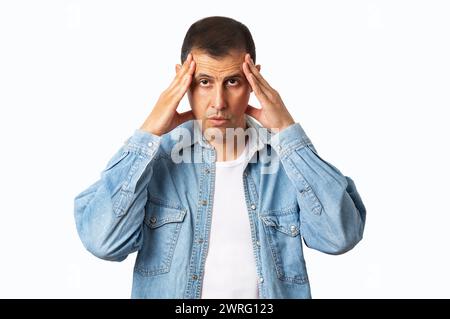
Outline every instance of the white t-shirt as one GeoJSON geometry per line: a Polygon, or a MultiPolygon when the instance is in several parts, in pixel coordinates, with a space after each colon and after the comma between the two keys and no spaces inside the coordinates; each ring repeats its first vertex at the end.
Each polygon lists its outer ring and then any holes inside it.
{"type": "Polygon", "coordinates": [[[257,273],[252,244],[250,222],[245,200],[243,184],[243,173],[249,159],[249,150],[253,141],[251,136],[245,149],[237,159],[229,161],[216,162],[215,186],[211,227],[208,251],[205,263],[202,291],[202,298],[216,299],[221,298],[244,298],[253,299],[258,298],[257,273]]]}

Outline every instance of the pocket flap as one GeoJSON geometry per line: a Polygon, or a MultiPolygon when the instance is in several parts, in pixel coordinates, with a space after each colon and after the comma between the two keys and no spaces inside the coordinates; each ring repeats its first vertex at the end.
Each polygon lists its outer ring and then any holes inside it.
{"type": "Polygon", "coordinates": [[[163,205],[152,203],[154,202],[148,202],[148,207],[146,211],[144,222],[151,228],[156,228],[168,223],[181,222],[183,221],[186,214],[188,210],[178,207],[171,207],[163,205]]]}
{"type": "Polygon", "coordinates": [[[274,227],[278,231],[287,235],[293,237],[297,236],[300,232],[299,218],[297,213],[285,215],[273,215],[261,216],[262,221],[269,227],[274,227]]]}

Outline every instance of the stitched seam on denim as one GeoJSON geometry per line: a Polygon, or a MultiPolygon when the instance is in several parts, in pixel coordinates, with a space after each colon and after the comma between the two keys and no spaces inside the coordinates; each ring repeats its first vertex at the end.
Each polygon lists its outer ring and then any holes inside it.
{"type": "MultiPolygon", "coordinates": [[[[248,184],[251,184],[251,177],[248,173],[247,178],[243,177],[243,183],[244,195],[247,208],[247,212],[250,222],[251,227],[250,227],[252,239],[253,255],[255,260],[256,266],[256,270],[259,276],[262,276],[262,270],[258,247],[256,244],[256,240],[258,240],[259,231],[256,226],[255,218],[252,214],[250,209],[250,195],[248,189],[248,184]]],[[[261,298],[265,298],[264,288],[263,288],[261,283],[258,280],[258,284],[257,282],[259,297],[261,298]]],[[[260,207],[258,202],[258,207],[260,207]]]]}
{"type": "MultiPolygon", "coordinates": [[[[293,233],[288,229],[283,225],[285,225],[289,224],[289,226],[293,224],[291,223],[285,223],[284,221],[280,221],[279,217],[292,215],[294,214],[291,214],[287,215],[271,215],[261,216],[262,219],[266,225],[272,227],[276,230],[286,235],[291,237],[295,237],[300,233],[298,229],[293,233]],[[273,217],[272,219],[269,217],[273,217]]],[[[299,222],[295,221],[296,226],[298,226],[299,222]]],[[[297,215],[296,213],[297,217],[300,217],[297,215]]]]}
{"type": "Polygon", "coordinates": [[[133,178],[141,164],[145,159],[145,155],[140,154],[137,159],[133,166],[132,166],[125,182],[122,186],[122,190],[125,191],[129,191],[128,189],[131,182],[133,178]]]}
{"type": "Polygon", "coordinates": [[[314,192],[311,187],[308,190],[301,193],[304,196],[308,196],[311,203],[311,208],[314,214],[319,215],[320,215],[322,210],[322,206],[314,192]]]}
{"type": "Polygon", "coordinates": [[[247,179],[248,179],[248,183],[253,196],[252,196],[256,204],[260,207],[259,205],[260,205],[258,193],[256,188],[256,184],[255,184],[253,179],[250,174],[248,174],[247,179]]]}
{"type": "Polygon", "coordinates": [[[154,270],[150,271],[137,265],[136,264],[135,270],[142,275],[147,277],[154,276],[159,274],[163,274],[169,272],[169,268],[167,267],[156,270],[154,270]]]}
{"type": "MultiPolygon", "coordinates": [[[[131,202],[131,200],[134,194],[128,189],[132,179],[142,162],[147,159],[147,155],[139,153],[132,153],[137,155],[137,158],[135,162],[132,166],[128,175],[121,187],[119,192],[118,197],[113,204],[113,211],[117,217],[121,217],[125,214],[127,209],[131,202]]],[[[130,152],[127,149],[126,152],[130,152]]]]}
{"type": "Polygon", "coordinates": [[[281,216],[288,215],[296,212],[297,210],[297,203],[295,202],[287,206],[285,206],[279,209],[274,209],[264,210],[262,213],[261,211],[261,216],[268,216],[272,215],[281,216]],[[277,214],[276,215],[277,212],[282,212],[277,214]]]}
{"type": "MultiPolygon", "coordinates": [[[[191,250],[191,254],[189,266],[189,277],[185,292],[185,298],[188,299],[192,298],[191,294],[193,287],[193,282],[191,278],[196,266],[198,253],[201,248],[195,244],[198,240],[199,234],[199,225],[201,220],[202,212],[203,207],[200,204],[201,200],[203,196],[204,181],[207,175],[205,172],[205,167],[210,164],[204,161],[204,153],[207,150],[201,149],[201,155],[202,159],[201,171],[199,182],[199,190],[197,204],[197,213],[195,218],[194,238],[194,242],[193,247],[191,250]]],[[[204,242],[206,239],[204,237],[204,242]]],[[[211,175],[211,169],[210,172],[211,175]]]]}
{"type": "Polygon", "coordinates": [[[137,158],[135,162],[132,166],[128,175],[121,187],[119,193],[118,198],[113,205],[113,210],[116,216],[119,217],[123,216],[128,208],[131,202],[131,198],[132,198],[134,194],[128,190],[130,184],[133,177],[141,164],[145,158],[141,154],[137,156],[137,158]]]}
{"type": "Polygon", "coordinates": [[[170,271],[170,265],[169,260],[170,256],[168,254],[161,262],[161,266],[159,265],[154,266],[149,269],[146,269],[144,261],[142,264],[137,266],[137,270],[142,274],[146,276],[153,276],[153,275],[166,273],[170,271]]]}
{"type": "Polygon", "coordinates": [[[136,265],[136,269],[142,274],[146,276],[150,276],[158,274],[166,273],[170,271],[171,265],[173,258],[174,251],[177,243],[180,231],[181,228],[183,224],[182,223],[178,223],[175,228],[172,235],[171,236],[171,241],[169,245],[169,248],[167,256],[162,260],[162,265],[165,267],[161,267],[157,268],[157,266],[153,267],[154,269],[150,270],[145,268],[145,264],[144,262],[142,266],[136,265]]]}
{"type": "Polygon", "coordinates": [[[149,222],[147,217],[145,217],[144,221],[147,226],[152,229],[158,228],[168,223],[173,223],[177,222],[179,223],[183,221],[186,214],[186,211],[184,210],[177,212],[176,216],[170,217],[160,218],[158,223],[151,224],[153,223],[149,222]]]}
{"type": "Polygon", "coordinates": [[[291,277],[281,276],[280,280],[285,281],[286,281],[298,284],[305,284],[309,282],[309,279],[307,275],[303,275],[305,276],[293,277],[291,277]]]}
{"type": "Polygon", "coordinates": [[[305,139],[298,142],[297,142],[282,146],[283,148],[279,155],[280,159],[288,157],[293,151],[301,149],[305,147],[310,144],[312,144],[310,140],[309,139],[305,139]]]}
{"type": "Polygon", "coordinates": [[[199,284],[200,280],[203,281],[203,277],[204,267],[206,259],[206,254],[209,248],[210,236],[210,230],[212,215],[213,200],[213,196],[215,188],[215,176],[216,172],[215,169],[215,165],[210,165],[213,167],[210,171],[210,175],[209,179],[210,179],[208,199],[208,205],[206,211],[206,226],[204,236],[204,238],[208,238],[208,240],[204,241],[203,250],[201,250],[201,258],[197,284],[196,295],[194,295],[198,298],[200,297],[202,285],[199,284]],[[211,177],[214,176],[214,178],[211,177]]]}
{"type": "Polygon", "coordinates": [[[304,198],[306,198],[305,202],[309,202],[308,206],[310,206],[310,208],[315,215],[320,215],[323,208],[322,204],[321,204],[312,188],[308,183],[301,173],[298,170],[295,166],[293,160],[290,158],[286,158],[286,161],[289,165],[291,169],[297,177],[302,183],[305,188],[301,191],[296,191],[304,198]],[[309,198],[304,197],[308,194],[309,198]],[[311,204],[311,200],[312,202],[314,204],[311,204]]]}
{"type": "Polygon", "coordinates": [[[151,194],[148,194],[148,200],[153,204],[157,206],[183,211],[187,209],[183,206],[177,203],[173,203],[165,199],[160,198],[155,196],[151,194]]]}
{"type": "Polygon", "coordinates": [[[129,205],[129,202],[131,202],[131,198],[133,194],[127,190],[129,184],[138,167],[144,158],[140,154],[131,168],[130,171],[120,189],[118,196],[113,205],[113,211],[116,217],[120,217],[124,215],[129,205]]]}
{"type": "Polygon", "coordinates": [[[281,262],[281,258],[280,254],[281,254],[275,246],[275,240],[270,236],[272,236],[270,228],[265,227],[265,232],[269,243],[269,247],[271,251],[272,258],[274,262],[277,274],[278,279],[285,281],[296,283],[304,284],[308,282],[308,280],[307,275],[297,276],[292,277],[288,276],[285,275],[281,262]]]}
{"type": "Polygon", "coordinates": [[[171,244],[169,249],[169,253],[167,258],[166,261],[168,264],[167,266],[169,270],[170,270],[174,252],[181,228],[183,224],[184,223],[178,223],[176,226],[176,230],[174,235],[173,235],[171,244]]]}
{"type": "Polygon", "coordinates": [[[136,144],[128,144],[125,149],[129,151],[139,155],[151,157],[158,151],[158,147],[153,148],[151,149],[145,146],[140,145],[136,144]]]}
{"type": "MultiPolygon", "coordinates": [[[[278,254],[275,250],[275,249],[272,236],[271,233],[271,229],[266,227],[264,227],[264,229],[268,243],[269,249],[271,250],[271,254],[275,267],[275,269],[277,273],[277,277],[280,278],[280,276],[283,276],[282,270],[280,269],[281,267],[279,258],[278,254]]],[[[268,226],[271,227],[273,226],[268,226]]]]}

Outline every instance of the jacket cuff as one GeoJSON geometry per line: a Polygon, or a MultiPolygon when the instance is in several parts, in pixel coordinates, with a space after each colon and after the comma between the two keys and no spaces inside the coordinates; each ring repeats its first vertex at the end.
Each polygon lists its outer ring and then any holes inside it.
{"type": "Polygon", "coordinates": [[[140,129],[136,129],[134,133],[125,143],[128,150],[137,152],[145,155],[152,156],[156,153],[158,149],[162,139],[161,137],[140,129]]]}
{"type": "Polygon", "coordinates": [[[276,150],[280,157],[288,156],[293,150],[301,148],[309,144],[312,145],[310,140],[299,123],[294,123],[280,132],[275,134],[271,138],[271,143],[272,147],[276,150]]]}

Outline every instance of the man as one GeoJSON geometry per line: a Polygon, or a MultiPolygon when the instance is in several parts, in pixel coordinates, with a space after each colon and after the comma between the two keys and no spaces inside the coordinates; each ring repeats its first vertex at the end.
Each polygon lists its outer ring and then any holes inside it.
{"type": "Polygon", "coordinates": [[[138,251],[134,270],[132,298],[311,298],[310,287],[302,250],[302,238],[308,247],[330,254],[341,254],[351,249],[362,239],[366,211],[353,181],[320,157],[299,123],[295,122],[279,95],[260,74],[261,66],[255,64],[255,47],[249,30],[241,23],[229,18],[216,16],[199,20],[190,27],[185,37],[181,54],[182,65],[176,65],[176,75],[172,83],[161,95],[147,118],[108,163],[99,180],[75,198],[75,219],[80,238],[88,251],[105,260],[122,261],[131,253],[138,251]],[[187,91],[192,111],[177,113],[178,104],[187,91]],[[262,108],[247,105],[252,91],[262,108]]]}

